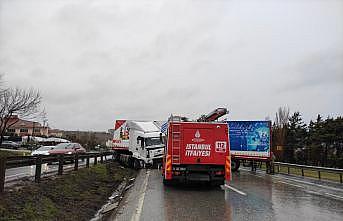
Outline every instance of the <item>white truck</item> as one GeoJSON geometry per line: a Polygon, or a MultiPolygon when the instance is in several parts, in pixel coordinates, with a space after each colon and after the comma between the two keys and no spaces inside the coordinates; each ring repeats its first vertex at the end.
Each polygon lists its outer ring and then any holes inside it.
{"type": "Polygon", "coordinates": [[[164,134],[162,134],[160,130],[153,121],[143,121],[121,120],[117,120],[115,126],[112,142],[110,142],[111,148],[115,151],[117,159],[121,162],[130,167],[137,169],[141,168],[145,166],[153,166],[157,165],[162,162],[163,157],[164,153],[164,143],[163,145],[164,134]]]}

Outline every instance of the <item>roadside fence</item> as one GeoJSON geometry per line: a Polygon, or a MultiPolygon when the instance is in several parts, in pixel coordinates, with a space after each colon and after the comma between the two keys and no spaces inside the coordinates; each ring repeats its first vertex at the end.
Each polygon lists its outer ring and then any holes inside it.
{"type": "Polygon", "coordinates": [[[341,169],[322,167],[312,166],[295,164],[278,162],[274,162],[274,170],[275,172],[280,173],[284,173],[282,170],[282,168],[287,168],[286,174],[290,175],[291,173],[291,168],[295,168],[299,170],[300,170],[302,178],[303,176],[304,178],[306,170],[308,172],[317,173],[317,177],[318,179],[322,179],[322,176],[323,172],[327,174],[337,175],[337,181],[339,176],[339,182],[342,183],[343,183],[343,169],[341,169]],[[275,170],[276,167],[276,171],[275,170]]]}
{"type": "Polygon", "coordinates": [[[79,167],[79,160],[86,160],[86,168],[89,168],[90,164],[90,159],[94,159],[93,163],[96,165],[99,158],[100,164],[107,160],[107,156],[112,156],[115,154],[112,152],[100,152],[98,153],[88,153],[72,154],[68,155],[64,154],[52,155],[47,155],[25,156],[18,156],[0,157],[0,193],[4,192],[5,179],[6,169],[13,168],[28,166],[31,166],[35,165],[35,182],[39,183],[41,179],[42,171],[42,164],[49,163],[58,163],[58,169],[57,174],[62,176],[63,172],[63,165],[69,161],[74,163],[74,171],[77,171],[79,167]]]}

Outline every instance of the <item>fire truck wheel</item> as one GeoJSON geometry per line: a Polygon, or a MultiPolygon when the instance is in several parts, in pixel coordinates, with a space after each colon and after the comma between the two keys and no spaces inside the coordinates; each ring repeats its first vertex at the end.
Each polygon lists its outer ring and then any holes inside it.
{"type": "Polygon", "coordinates": [[[232,160],[231,163],[231,170],[234,172],[238,171],[238,170],[240,166],[240,161],[238,160],[232,160]]]}
{"type": "Polygon", "coordinates": [[[163,176],[163,183],[166,187],[167,186],[171,185],[171,180],[166,180],[163,176]]]}
{"type": "Polygon", "coordinates": [[[128,167],[131,168],[133,168],[134,164],[134,158],[130,157],[129,156],[127,162],[128,160],[127,164],[128,162],[128,167]]]}
{"type": "Polygon", "coordinates": [[[207,184],[211,187],[217,187],[218,186],[223,185],[223,181],[211,181],[207,184]]]}

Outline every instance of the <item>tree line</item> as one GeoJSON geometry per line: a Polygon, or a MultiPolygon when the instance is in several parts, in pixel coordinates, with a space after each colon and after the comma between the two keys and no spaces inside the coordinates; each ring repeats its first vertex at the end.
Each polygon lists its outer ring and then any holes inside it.
{"type": "Polygon", "coordinates": [[[272,128],[272,141],[273,145],[272,149],[278,161],[300,164],[339,168],[343,168],[343,120],[342,116],[336,117],[328,117],[325,119],[320,115],[318,114],[316,119],[309,122],[309,124],[305,124],[299,111],[295,112],[290,116],[288,108],[279,108],[274,122],[272,128]]]}

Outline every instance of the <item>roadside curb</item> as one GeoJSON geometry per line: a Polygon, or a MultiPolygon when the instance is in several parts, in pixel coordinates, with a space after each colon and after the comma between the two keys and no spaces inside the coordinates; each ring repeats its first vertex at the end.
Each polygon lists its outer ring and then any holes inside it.
{"type": "Polygon", "coordinates": [[[94,217],[90,220],[93,221],[98,221],[105,220],[111,215],[115,213],[118,208],[120,203],[123,198],[123,195],[132,187],[135,180],[135,178],[131,178],[127,180],[125,177],[123,181],[119,184],[117,188],[109,198],[106,204],[102,206],[100,210],[98,210],[94,217]]]}

